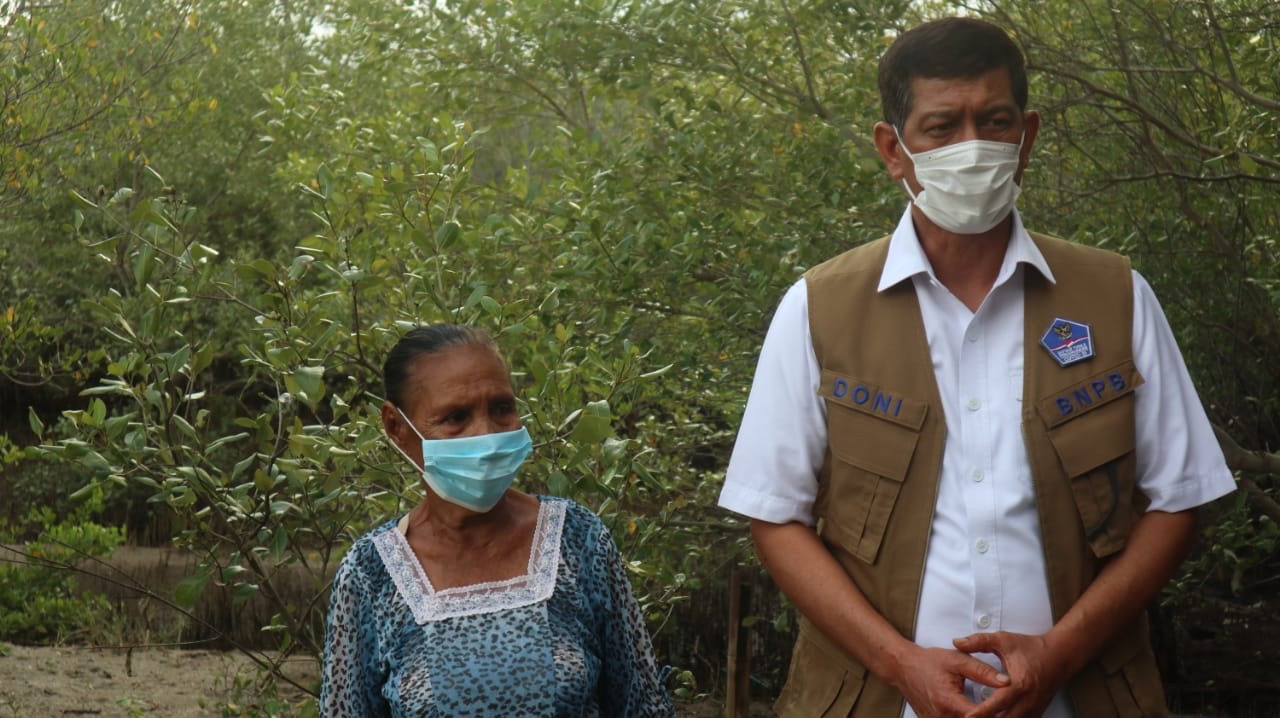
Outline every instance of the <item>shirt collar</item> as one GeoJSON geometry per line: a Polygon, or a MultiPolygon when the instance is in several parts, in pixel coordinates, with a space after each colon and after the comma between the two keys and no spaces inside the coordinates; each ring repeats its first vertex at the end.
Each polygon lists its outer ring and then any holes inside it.
{"type": "MultiPolygon", "coordinates": [[[[886,259],[877,290],[881,292],[913,276],[924,274],[936,282],[936,277],[916,234],[909,203],[891,237],[886,259]]],[[[1010,279],[1020,264],[1027,264],[1038,270],[1049,282],[1054,283],[1055,279],[1046,260],[1024,227],[1018,211],[1014,208],[1011,236],[994,286],[999,286],[1010,279]]]]}

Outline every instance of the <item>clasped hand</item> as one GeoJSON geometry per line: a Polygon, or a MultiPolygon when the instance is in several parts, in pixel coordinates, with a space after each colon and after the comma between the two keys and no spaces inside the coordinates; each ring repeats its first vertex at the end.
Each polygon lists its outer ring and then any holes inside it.
{"type": "Polygon", "coordinates": [[[955,640],[956,650],[937,648],[920,648],[903,668],[899,689],[920,718],[1035,718],[1041,715],[1066,679],[1061,664],[1054,659],[1044,636],[1002,632],[974,634],[955,640]],[[970,701],[963,692],[966,679],[995,689],[989,698],[978,705],[970,701]],[[1005,668],[1005,674],[969,654],[990,653],[999,657],[1005,668]]]}

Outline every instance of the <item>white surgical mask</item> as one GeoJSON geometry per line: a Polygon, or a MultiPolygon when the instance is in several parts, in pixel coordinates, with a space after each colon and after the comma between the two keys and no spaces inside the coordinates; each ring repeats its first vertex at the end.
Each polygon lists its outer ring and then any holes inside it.
{"type": "Polygon", "coordinates": [[[1011,213],[1021,189],[1014,179],[1018,169],[1022,139],[1016,144],[982,140],[966,141],[915,154],[910,152],[898,133],[900,146],[914,164],[916,178],[922,188],[919,194],[913,193],[905,178],[901,182],[915,204],[930,220],[943,229],[959,234],[977,234],[992,229],[1011,213]]]}

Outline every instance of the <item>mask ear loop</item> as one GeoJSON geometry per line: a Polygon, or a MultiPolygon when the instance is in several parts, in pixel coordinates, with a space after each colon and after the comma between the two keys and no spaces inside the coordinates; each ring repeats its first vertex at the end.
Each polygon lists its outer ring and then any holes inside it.
{"type": "MultiPolygon", "coordinates": [[[[392,437],[388,436],[392,447],[415,468],[418,472],[425,472],[425,467],[414,461],[407,452],[403,450],[397,441],[392,437]]],[[[410,428],[420,440],[426,441],[397,405],[395,409],[402,419],[410,428]]]]}
{"type": "MultiPolygon", "coordinates": [[[[914,154],[907,148],[905,143],[901,137],[899,129],[896,125],[891,125],[893,128],[900,147],[907,156],[912,162],[914,167],[915,159],[914,154]]],[[[898,181],[902,186],[911,199],[916,204],[918,195],[912,191],[907,181],[905,175],[898,181]]]]}

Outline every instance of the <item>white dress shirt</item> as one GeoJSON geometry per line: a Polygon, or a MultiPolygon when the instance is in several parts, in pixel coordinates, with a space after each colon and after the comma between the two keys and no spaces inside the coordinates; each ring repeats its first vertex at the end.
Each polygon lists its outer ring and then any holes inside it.
{"type": "MultiPolygon", "coordinates": [[[[1046,633],[1052,620],[1030,464],[1022,438],[1023,316],[1022,272],[1038,271],[1052,282],[1053,274],[1015,212],[1011,238],[994,286],[975,313],[938,281],[919,243],[908,207],[893,235],[878,291],[910,278],[916,290],[945,417],[946,439],[915,632],[918,645],[952,648],[952,639],[977,632],[1046,633]]],[[[719,502],[722,507],[767,522],[816,524],[813,507],[827,442],[826,405],[818,393],[820,372],[809,333],[806,284],[802,277],[785,293],[767,333],[719,502]]],[[[1160,306],[1146,281],[1134,271],[1133,355],[1136,366],[1146,382],[1135,390],[1138,488],[1151,502],[1148,510],[1174,512],[1196,507],[1231,491],[1235,486],[1160,306]]],[[[1073,715],[1063,690],[1044,715],[1050,718],[1069,718],[1073,715]]],[[[975,702],[990,694],[970,681],[965,688],[975,702]]],[[[978,657],[1000,668],[997,657],[980,653],[978,657]]],[[[902,715],[915,718],[909,705],[902,715]]]]}

